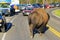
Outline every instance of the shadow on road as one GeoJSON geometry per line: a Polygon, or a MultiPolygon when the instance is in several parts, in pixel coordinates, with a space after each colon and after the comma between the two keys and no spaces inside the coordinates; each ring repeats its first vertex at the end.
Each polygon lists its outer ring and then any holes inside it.
{"type": "Polygon", "coordinates": [[[6,29],[6,33],[10,28],[11,30],[12,24],[12,23],[7,23],[6,26],[5,31],[6,29]]]}
{"type": "MultiPolygon", "coordinates": [[[[50,28],[46,26],[45,28],[44,26],[41,32],[42,33],[44,34],[44,33],[50,28]]],[[[35,36],[36,33],[40,33],[37,29],[34,29],[33,35],[34,34],[35,36]]]]}
{"type": "MultiPolygon", "coordinates": [[[[11,30],[12,24],[13,23],[6,23],[5,28],[5,32],[7,32],[10,28],[11,30]]],[[[0,32],[2,32],[1,29],[0,32]]]]}

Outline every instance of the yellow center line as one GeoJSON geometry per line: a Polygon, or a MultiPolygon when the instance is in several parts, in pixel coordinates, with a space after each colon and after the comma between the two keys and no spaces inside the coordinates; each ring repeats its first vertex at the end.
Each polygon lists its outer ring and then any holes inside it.
{"type": "Polygon", "coordinates": [[[47,25],[48,26],[50,31],[54,34],[60,38],[60,32],[59,32],[56,30],[51,26],[47,25]]]}

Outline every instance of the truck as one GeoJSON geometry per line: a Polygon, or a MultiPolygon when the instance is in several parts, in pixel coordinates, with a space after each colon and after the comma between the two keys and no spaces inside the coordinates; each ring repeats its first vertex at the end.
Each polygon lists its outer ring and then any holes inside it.
{"type": "Polygon", "coordinates": [[[10,6],[11,0],[0,0],[0,14],[3,15],[10,15],[10,6]]]}

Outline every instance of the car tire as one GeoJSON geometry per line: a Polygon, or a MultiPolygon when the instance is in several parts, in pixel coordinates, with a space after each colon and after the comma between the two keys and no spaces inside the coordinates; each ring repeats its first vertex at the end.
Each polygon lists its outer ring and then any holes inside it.
{"type": "Polygon", "coordinates": [[[23,15],[24,16],[25,16],[24,12],[23,15]]]}

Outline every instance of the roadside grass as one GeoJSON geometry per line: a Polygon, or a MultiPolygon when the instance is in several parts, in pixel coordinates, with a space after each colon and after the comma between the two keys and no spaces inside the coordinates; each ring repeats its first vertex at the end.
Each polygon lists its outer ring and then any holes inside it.
{"type": "Polygon", "coordinates": [[[54,10],[53,12],[56,16],[60,17],[60,9],[56,9],[58,10],[54,10]]]}

